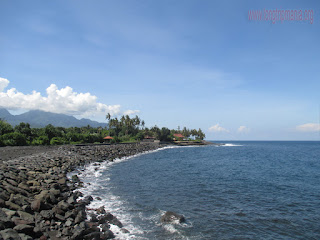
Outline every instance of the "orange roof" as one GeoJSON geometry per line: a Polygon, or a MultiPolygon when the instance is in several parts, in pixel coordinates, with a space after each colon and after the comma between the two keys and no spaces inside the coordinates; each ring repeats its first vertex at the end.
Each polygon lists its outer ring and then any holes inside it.
{"type": "Polygon", "coordinates": [[[109,136],[107,136],[102,139],[113,139],[113,137],[109,136]]]}
{"type": "Polygon", "coordinates": [[[174,134],[174,136],[180,138],[184,138],[184,136],[182,134],[178,133],[179,134],[174,134]]]}
{"type": "Polygon", "coordinates": [[[155,139],[155,137],[149,136],[145,136],[144,139],[155,139]]]}

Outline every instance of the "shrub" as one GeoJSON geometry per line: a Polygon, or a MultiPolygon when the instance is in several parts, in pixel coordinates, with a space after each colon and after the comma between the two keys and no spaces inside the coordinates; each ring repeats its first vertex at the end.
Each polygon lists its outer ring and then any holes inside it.
{"type": "Polygon", "coordinates": [[[64,144],[64,139],[59,137],[53,137],[50,141],[50,145],[60,145],[64,144]]]}
{"type": "Polygon", "coordinates": [[[46,136],[40,136],[36,138],[32,141],[32,143],[30,144],[35,145],[49,145],[50,143],[49,138],[46,136]]]}
{"type": "Polygon", "coordinates": [[[1,139],[3,143],[3,145],[10,146],[20,146],[27,145],[26,136],[20,133],[16,132],[10,132],[12,133],[8,133],[1,136],[1,139]]]}
{"type": "Polygon", "coordinates": [[[13,130],[12,126],[8,123],[0,119],[0,135],[2,135],[13,132],[13,130]]]}

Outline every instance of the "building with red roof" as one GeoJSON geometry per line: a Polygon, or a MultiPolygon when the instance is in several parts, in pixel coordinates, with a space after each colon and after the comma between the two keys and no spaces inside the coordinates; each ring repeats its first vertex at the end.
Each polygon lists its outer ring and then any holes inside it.
{"type": "Polygon", "coordinates": [[[109,143],[113,138],[114,137],[108,136],[107,136],[103,138],[105,142],[109,143]]]}
{"type": "Polygon", "coordinates": [[[180,141],[183,140],[184,137],[181,133],[177,133],[173,135],[175,138],[178,138],[176,139],[180,141]]]}

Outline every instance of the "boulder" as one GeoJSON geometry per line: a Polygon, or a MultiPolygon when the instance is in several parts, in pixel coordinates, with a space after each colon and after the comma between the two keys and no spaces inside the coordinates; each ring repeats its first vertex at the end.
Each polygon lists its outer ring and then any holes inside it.
{"type": "Polygon", "coordinates": [[[3,239],[6,240],[19,240],[21,239],[17,231],[13,229],[7,229],[0,231],[0,237],[1,235],[3,239]]]}
{"type": "Polygon", "coordinates": [[[71,205],[66,202],[62,200],[63,201],[61,201],[57,204],[57,208],[58,206],[61,210],[66,211],[69,209],[70,206],[71,205]]]}
{"type": "Polygon", "coordinates": [[[37,212],[38,212],[42,209],[41,208],[42,203],[40,199],[34,199],[36,200],[32,201],[31,205],[31,209],[37,212]]]}
{"type": "Polygon", "coordinates": [[[49,193],[48,195],[49,191],[47,190],[42,190],[40,194],[36,195],[35,196],[34,198],[39,200],[42,201],[46,201],[49,197],[49,193]]]}
{"type": "Polygon", "coordinates": [[[76,224],[81,222],[85,220],[86,218],[86,214],[84,210],[80,210],[77,215],[75,219],[75,222],[76,224]]]}
{"type": "Polygon", "coordinates": [[[26,182],[28,183],[27,184],[30,186],[40,186],[40,183],[34,180],[30,180],[26,182]]]}
{"type": "Polygon", "coordinates": [[[13,225],[15,224],[11,221],[9,216],[1,209],[0,210],[0,230],[1,230],[15,226],[13,225]]]}
{"type": "Polygon", "coordinates": [[[106,223],[104,223],[100,225],[101,230],[104,232],[108,231],[110,229],[110,225],[106,223]]]}
{"type": "Polygon", "coordinates": [[[30,236],[22,233],[19,233],[19,235],[21,239],[22,240],[32,240],[34,239],[30,236]]]}
{"type": "Polygon", "coordinates": [[[21,207],[18,205],[10,201],[6,201],[5,204],[9,209],[16,210],[21,210],[21,207]]]}
{"type": "Polygon", "coordinates": [[[176,213],[175,212],[167,211],[160,219],[161,222],[164,223],[181,223],[185,222],[185,220],[184,216],[176,213]]]}
{"type": "Polygon", "coordinates": [[[18,213],[21,219],[31,222],[34,222],[34,216],[28,213],[22,211],[18,211],[18,213]]]}
{"type": "Polygon", "coordinates": [[[124,228],[122,228],[121,231],[123,233],[130,233],[129,230],[128,230],[124,228]]]}
{"type": "Polygon", "coordinates": [[[23,233],[28,235],[32,235],[33,233],[33,229],[34,227],[30,225],[24,224],[20,224],[16,226],[13,229],[17,231],[19,233],[23,233]]]}
{"type": "Polygon", "coordinates": [[[51,219],[53,217],[53,213],[52,210],[42,210],[40,213],[41,216],[45,219],[51,219]]]}
{"type": "Polygon", "coordinates": [[[109,222],[109,223],[117,226],[120,228],[124,227],[123,226],[123,224],[115,217],[110,221],[109,222]]]}
{"type": "Polygon", "coordinates": [[[104,206],[102,206],[97,209],[96,210],[97,213],[100,214],[105,214],[106,212],[104,206]]]}
{"type": "Polygon", "coordinates": [[[86,240],[98,240],[102,239],[100,237],[100,232],[93,232],[91,233],[90,233],[84,236],[83,239],[86,240]]]}
{"type": "Polygon", "coordinates": [[[10,218],[16,214],[16,211],[5,208],[2,208],[2,211],[10,218]]]}
{"type": "Polygon", "coordinates": [[[73,232],[72,239],[79,240],[83,239],[83,236],[85,232],[86,228],[79,225],[80,226],[76,226],[73,232]]]}

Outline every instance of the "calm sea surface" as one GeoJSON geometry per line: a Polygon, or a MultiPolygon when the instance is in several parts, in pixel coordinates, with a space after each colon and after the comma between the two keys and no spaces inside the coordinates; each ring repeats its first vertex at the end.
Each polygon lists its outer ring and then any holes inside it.
{"type": "Polygon", "coordinates": [[[114,232],[119,232],[117,236],[121,239],[320,239],[320,142],[228,142],[227,146],[180,147],[164,149],[123,160],[110,165],[105,163],[98,166],[89,165],[81,174],[86,186],[82,192],[103,199],[92,202],[92,207],[97,207],[103,205],[123,222],[125,228],[129,230],[130,234],[121,233],[113,226],[114,232]],[[160,216],[168,210],[182,214],[186,217],[187,223],[179,225],[164,225],[159,222],[160,216]]]}

